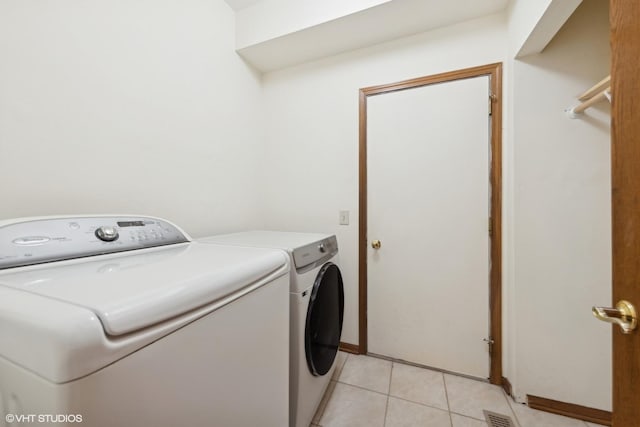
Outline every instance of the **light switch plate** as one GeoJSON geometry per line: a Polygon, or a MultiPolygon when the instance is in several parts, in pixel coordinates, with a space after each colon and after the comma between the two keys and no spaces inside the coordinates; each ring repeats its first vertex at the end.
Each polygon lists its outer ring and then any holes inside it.
{"type": "Polygon", "coordinates": [[[349,225],[349,211],[347,210],[343,211],[339,211],[339,224],[342,225],[349,225]]]}

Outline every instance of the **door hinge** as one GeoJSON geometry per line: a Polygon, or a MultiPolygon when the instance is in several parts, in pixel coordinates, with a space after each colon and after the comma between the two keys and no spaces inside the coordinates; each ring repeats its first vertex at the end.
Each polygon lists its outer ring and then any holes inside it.
{"type": "Polygon", "coordinates": [[[488,231],[489,237],[493,237],[493,233],[492,218],[489,218],[488,223],[488,231]]]}
{"type": "Polygon", "coordinates": [[[489,116],[492,116],[493,112],[493,105],[497,98],[495,94],[490,94],[489,97],[489,116]]]}

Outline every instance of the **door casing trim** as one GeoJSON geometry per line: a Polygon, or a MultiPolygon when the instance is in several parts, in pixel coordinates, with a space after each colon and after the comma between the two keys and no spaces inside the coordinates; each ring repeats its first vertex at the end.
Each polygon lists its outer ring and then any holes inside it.
{"type": "Polygon", "coordinates": [[[358,251],[359,263],[358,267],[359,275],[359,337],[358,352],[365,355],[368,351],[367,330],[367,255],[368,251],[367,238],[367,125],[367,97],[434,84],[484,76],[490,76],[492,117],[490,131],[491,161],[490,165],[491,211],[491,225],[492,230],[490,251],[491,259],[489,285],[490,333],[493,343],[490,358],[490,382],[494,384],[502,384],[502,63],[495,63],[486,65],[458,70],[387,84],[363,88],[359,92],[359,238],[358,251]]]}

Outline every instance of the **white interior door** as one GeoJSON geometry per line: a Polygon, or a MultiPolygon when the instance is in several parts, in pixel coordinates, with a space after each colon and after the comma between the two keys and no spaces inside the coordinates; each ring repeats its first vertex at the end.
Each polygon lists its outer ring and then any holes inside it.
{"type": "Polygon", "coordinates": [[[369,352],[486,379],[489,375],[489,348],[484,339],[489,337],[489,299],[490,243],[489,237],[490,193],[489,76],[481,76],[371,96],[367,99],[368,261],[368,348],[369,352]],[[380,249],[374,249],[370,243],[380,240],[380,249]]]}

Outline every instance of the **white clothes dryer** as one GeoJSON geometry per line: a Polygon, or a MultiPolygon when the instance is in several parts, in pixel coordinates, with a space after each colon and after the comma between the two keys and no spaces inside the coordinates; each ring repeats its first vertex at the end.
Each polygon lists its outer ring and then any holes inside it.
{"type": "Polygon", "coordinates": [[[333,235],[268,231],[250,231],[210,237],[199,241],[222,244],[282,249],[289,255],[292,268],[290,272],[290,311],[291,315],[290,356],[290,427],[308,427],[330,381],[335,365],[342,329],[344,310],[344,297],[343,282],[339,266],[337,238],[333,235]]]}
{"type": "Polygon", "coordinates": [[[0,413],[0,426],[38,425],[63,426],[87,425],[94,427],[128,426],[133,427],[214,426],[237,427],[259,426],[280,427],[288,424],[289,262],[281,250],[234,247],[194,242],[176,226],[167,221],[149,217],[84,216],[20,219],[0,222],[0,413]]]}

